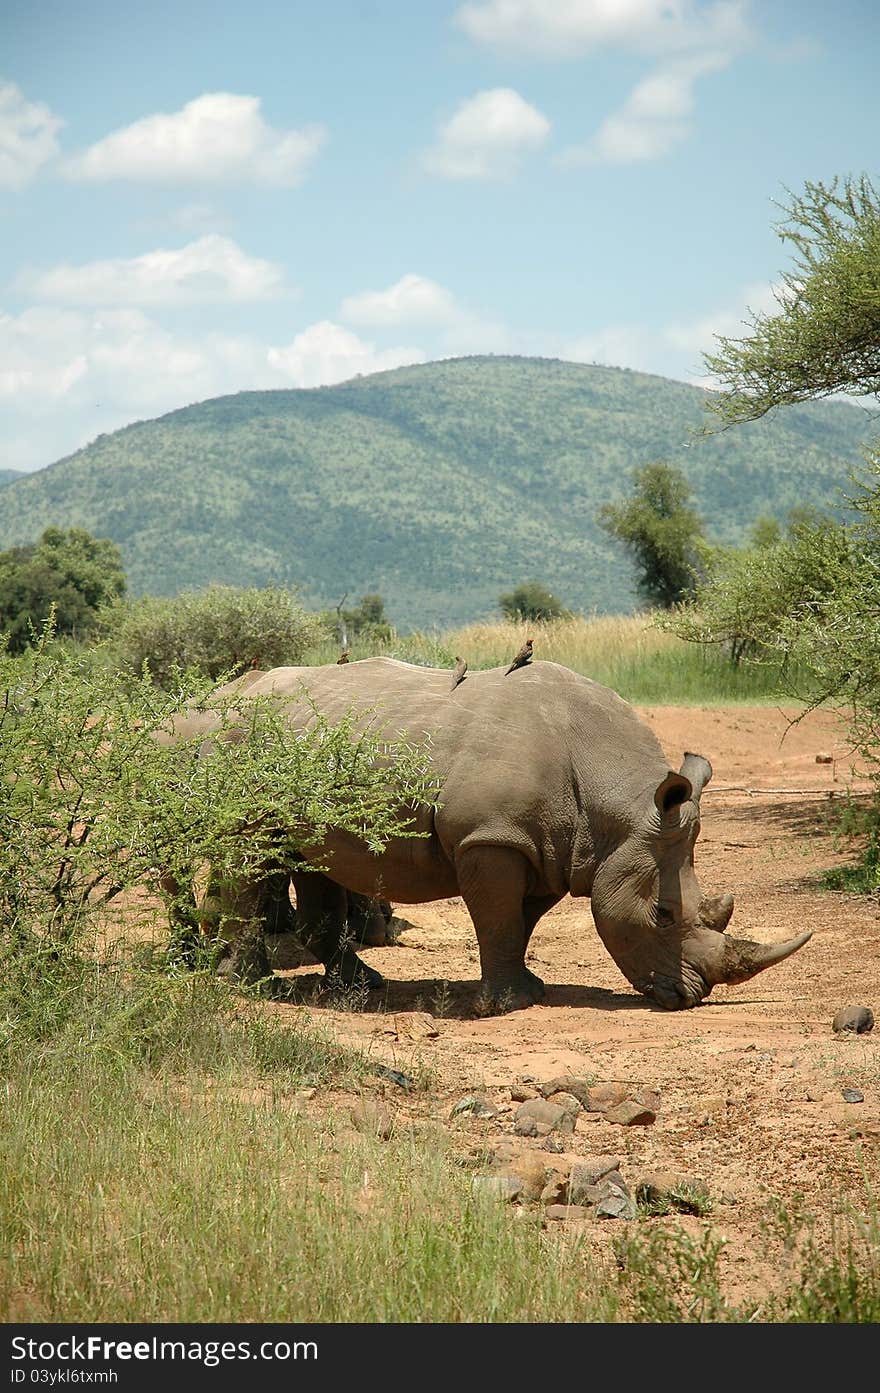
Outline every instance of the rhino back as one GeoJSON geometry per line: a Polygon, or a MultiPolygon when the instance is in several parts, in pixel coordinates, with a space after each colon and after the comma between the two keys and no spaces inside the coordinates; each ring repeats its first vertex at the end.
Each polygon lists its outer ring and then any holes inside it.
{"type": "Polygon", "coordinates": [[[388,738],[430,743],[433,762],[442,781],[441,809],[436,818],[436,829],[448,856],[469,840],[520,846],[524,853],[556,874],[563,862],[570,861],[572,837],[579,819],[628,823],[643,808],[669,766],[653,733],[616,693],[557,664],[538,661],[507,676],[504,667],[473,672],[453,690],[449,670],[429,669],[386,658],[373,658],[338,666],[275,668],[250,687],[249,696],[275,694],[285,699],[294,725],[312,720],[310,700],[329,721],[340,720],[350,709],[388,738]]]}

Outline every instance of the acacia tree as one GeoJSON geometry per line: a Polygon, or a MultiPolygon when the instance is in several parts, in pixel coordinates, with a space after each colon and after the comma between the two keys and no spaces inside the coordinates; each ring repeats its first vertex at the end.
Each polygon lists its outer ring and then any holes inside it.
{"type": "Polygon", "coordinates": [[[627,501],[602,506],[599,517],[600,525],[628,549],[638,569],[636,584],[639,595],[649,604],[668,609],[692,593],[701,569],[700,556],[704,539],[702,521],[690,505],[691,491],[682,471],[657,460],[634,470],[634,493],[627,501]]]}
{"type": "Polygon", "coordinates": [[[710,410],[727,425],[758,418],[774,407],[842,393],[870,396],[880,394],[880,195],[867,177],[806,183],[803,195],[790,195],[785,218],[776,228],[781,240],[795,247],[794,268],[782,274],[776,313],[752,316],[749,336],[740,340],[718,336],[718,350],[705,356],[707,368],[723,386],[708,402],[710,410]]]}
{"type": "MultiPolygon", "coordinates": [[[[709,409],[728,426],[760,417],[773,408],[841,392],[866,396],[880,393],[880,196],[866,176],[807,183],[803,195],[792,196],[778,234],[796,248],[794,267],[782,275],[777,314],[753,317],[751,337],[740,340],[719,337],[719,351],[706,355],[706,367],[718,377],[722,389],[709,398],[709,409]]],[[[719,574],[700,594],[677,630],[685,637],[705,638],[713,625],[718,637],[747,614],[750,640],[798,654],[817,679],[819,695],[849,699],[859,728],[880,729],[880,688],[871,665],[880,640],[880,613],[877,606],[877,575],[880,562],[880,451],[866,450],[867,466],[858,496],[847,501],[856,509],[856,521],[843,525],[803,515],[794,518],[788,541],[778,540],[759,557],[719,574]]]]}
{"type": "MultiPolygon", "coordinates": [[[[720,337],[718,351],[706,355],[706,366],[720,382],[720,390],[711,396],[708,407],[726,427],[758,418],[773,408],[839,393],[876,397],[880,391],[880,195],[866,176],[806,184],[804,194],[790,199],[786,221],[777,228],[781,239],[795,246],[795,266],[783,275],[776,314],[752,317],[750,337],[739,340],[720,337]]],[[[853,748],[877,768],[880,793],[880,449],[866,449],[867,466],[858,496],[848,500],[856,510],[856,520],[845,527],[818,529],[808,538],[808,524],[795,531],[792,545],[771,545],[759,560],[761,590],[771,603],[762,616],[763,637],[785,655],[799,658],[811,673],[811,702],[830,698],[849,705],[853,748]],[[809,543],[798,556],[798,535],[809,543]]],[[[875,833],[864,862],[875,886],[880,872],[880,796],[874,807],[875,833]]],[[[710,588],[703,597],[704,618],[714,604],[728,620],[734,611],[719,588],[710,588]]],[[[759,592],[756,576],[743,575],[726,598],[753,600],[759,592]]]]}
{"type": "Polygon", "coordinates": [[[849,529],[828,519],[795,517],[785,533],[775,519],[761,518],[752,530],[751,546],[715,549],[706,576],[690,599],[658,618],[659,625],[687,641],[725,646],[735,667],[748,658],[784,662],[796,643],[803,649],[804,634],[798,626],[808,614],[813,622],[835,602],[841,577],[853,569],[856,545],[849,529]]]}
{"type": "Polygon", "coordinates": [[[283,706],[269,698],[244,699],[234,714],[221,709],[191,673],[166,692],[151,682],[149,673],[135,674],[92,662],[89,653],[53,644],[49,626],[36,644],[17,656],[0,649],[0,954],[10,938],[37,956],[45,947],[75,943],[81,933],[100,927],[100,914],[124,891],[159,886],[185,918],[186,895],[178,902],[174,887],[191,887],[197,866],[210,863],[215,881],[252,879],[281,856],[286,866],[301,864],[299,846],[321,841],[330,826],[345,831],[378,854],[392,837],[415,836],[410,805],[435,801],[437,784],[424,748],[360,729],[354,709],[334,726],[317,714],[307,730],[292,737],[283,706]],[[204,731],[180,735],[177,721],[185,709],[217,712],[216,733],[235,729],[235,740],[215,739],[208,759],[203,748],[204,731]]]}

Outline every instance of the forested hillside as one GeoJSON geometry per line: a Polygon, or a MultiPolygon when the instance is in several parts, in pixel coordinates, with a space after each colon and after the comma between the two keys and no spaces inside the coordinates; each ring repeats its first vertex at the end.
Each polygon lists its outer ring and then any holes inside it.
{"type": "Polygon", "coordinates": [[[298,583],[308,602],[334,605],[344,592],[380,591],[398,625],[452,625],[493,611],[500,592],[529,577],[544,581],[571,607],[602,612],[627,611],[634,603],[629,564],[596,522],[599,505],[628,491],[630,470],[650,459],[665,459],[685,470],[712,540],[735,540],[759,513],[782,515],[795,503],[835,507],[873,427],[866,411],[843,403],[811,404],[701,440],[691,434],[704,421],[702,389],[626,370],[530,358],[473,357],[398,369],[323,389],[250,392],[210,400],[125,428],[32,475],[20,477],[0,490],[0,549],[36,537],[46,525],[81,526],[120,543],[132,591],[167,594],[217,581],[237,584],[298,583]]]}

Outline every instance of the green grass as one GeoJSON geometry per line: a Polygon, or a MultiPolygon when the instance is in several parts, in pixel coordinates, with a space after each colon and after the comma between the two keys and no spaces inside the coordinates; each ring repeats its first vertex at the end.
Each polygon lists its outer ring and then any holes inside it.
{"type": "MultiPolygon", "coordinates": [[[[288,1025],[204,974],[172,979],[116,959],[104,965],[71,956],[24,960],[20,949],[6,954],[0,979],[4,1105],[0,1198],[0,1321],[565,1322],[876,1321],[880,1315],[880,1233],[875,1215],[842,1222],[829,1250],[807,1234],[802,1263],[767,1306],[735,1305],[726,1298],[721,1273],[722,1238],[707,1225],[698,1236],[647,1218],[626,1230],[614,1261],[600,1257],[595,1243],[554,1226],[542,1232],[537,1209],[515,1211],[475,1193],[471,1169],[457,1164],[447,1136],[423,1111],[411,1113],[405,1096],[385,1098],[396,1115],[394,1137],[385,1143],[352,1130],[346,1110],[365,1081],[363,1056],[342,1048],[297,1011],[288,1025]],[[304,1082],[318,1087],[314,1105],[297,1094],[304,1082]]],[[[784,1220],[788,1240],[803,1232],[802,1215],[784,1220]]]]}
{"type": "Polygon", "coordinates": [[[0,1186],[3,1244],[11,1256],[0,1278],[0,1311],[5,1319],[146,1321],[488,1321],[605,1319],[612,1305],[596,1294],[595,1269],[586,1252],[543,1247],[536,1222],[511,1223],[508,1215],[477,1197],[440,1148],[405,1136],[384,1144],[305,1119],[282,1091],[252,1101],[220,1086],[205,1090],[148,1088],[135,1074],[121,1082],[87,1070],[48,1078],[33,1072],[14,1081],[15,1118],[0,1186]]]}
{"type": "Polygon", "coordinates": [[[77,949],[62,950],[26,945],[0,951],[0,1066],[8,1077],[25,1065],[41,1076],[64,1075],[67,1067],[91,1072],[96,1079],[140,1069],[155,1077],[182,1078],[221,1075],[275,1080],[284,1087],[333,1082],[338,1086],[357,1087],[366,1063],[359,1053],[339,1046],[312,1026],[304,1028],[295,1014],[293,1026],[280,1025],[264,1012],[258,999],[236,992],[210,971],[164,973],[136,965],[117,945],[106,958],[82,951],[82,938],[77,949]]]}
{"type": "Polygon", "coordinates": [[[880,885],[880,811],[876,797],[863,801],[848,797],[826,811],[827,826],[839,849],[857,857],[853,863],[828,869],[820,877],[820,885],[826,889],[857,894],[876,894],[880,885]]]}
{"type": "Polygon", "coordinates": [[[819,1241],[811,1217],[778,1209],[775,1222],[777,1240],[785,1230],[788,1258],[783,1250],[780,1287],[763,1301],[731,1302],[725,1295],[721,1264],[726,1240],[708,1224],[695,1233],[676,1227],[653,1226],[627,1235],[615,1245],[620,1276],[621,1305],[617,1318],[638,1323],[876,1323],[880,1317],[880,1221],[875,1203],[869,1194],[863,1213],[852,1209],[832,1215],[828,1240],[819,1241]]]}
{"type": "Polygon", "coordinates": [[[26,962],[12,953],[5,958],[0,1003],[5,1098],[0,1191],[0,1320],[209,1321],[479,1321],[606,1320],[615,1306],[588,1249],[544,1243],[536,1217],[520,1223],[473,1192],[470,1174],[454,1165],[442,1138],[412,1128],[403,1116],[393,1140],[384,1144],[351,1131],[344,1107],[304,1112],[296,1091],[304,1083],[354,1096],[365,1078],[366,1058],[339,1046],[299,1015],[287,1026],[206,975],[172,979],[114,962],[104,966],[69,956],[26,962]]]}

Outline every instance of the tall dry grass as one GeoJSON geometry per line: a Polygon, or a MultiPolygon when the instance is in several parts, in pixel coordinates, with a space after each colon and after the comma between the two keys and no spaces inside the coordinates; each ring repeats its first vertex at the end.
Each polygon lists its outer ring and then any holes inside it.
{"type": "MultiPolygon", "coordinates": [[[[446,631],[417,631],[378,641],[365,634],[351,644],[352,662],[379,654],[430,667],[453,667],[456,654],[466,659],[472,671],[508,664],[528,636],[534,640],[534,658],[556,662],[615,690],[626,699],[637,704],[722,705],[738,702],[797,701],[796,692],[803,689],[800,672],[786,671],[777,663],[751,663],[734,666],[727,652],[719,646],[692,644],[654,626],[650,612],[627,616],[570,616],[546,622],[482,621],[446,631]]],[[[307,664],[331,663],[338,657],[338,646],[323,644],[311,649],[304,660],[307,664]]]]}
{"type": "Polygon", "coordinates": [[[534,640],[534,658],[556,662],[619,692],[626,699],[637,703],[694,704],[722,704],[733,701],[763,702],[790,695],[786,676],[777,665],[749,665],[736,668],[721,648],[688,643],[653,626],[650,612],[629,616],[572,616],[542,623],[519,621],[480,622],[440,635],[442,647],[465,658],[473,670],[508,663],[529,636],[534,640]]]}
{"type": "Polygon", "coordinates": [[[649,614],[632,616],[572,616],[544,622],[502,620],[478,622],[444,633],[442,640],[446,647],[468,656],[469,664],[477,669],[507,663],[529,636],[535,641],[535,657],[559,663],[585,675],[593,675],[592,668],[606,672],[617,663],[623,654],[636,663],[651,661],[657,654],[672,652],[682,647],[681,641],[652,627],[649,614]]]}

